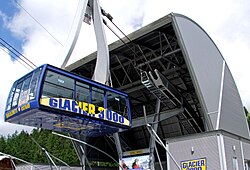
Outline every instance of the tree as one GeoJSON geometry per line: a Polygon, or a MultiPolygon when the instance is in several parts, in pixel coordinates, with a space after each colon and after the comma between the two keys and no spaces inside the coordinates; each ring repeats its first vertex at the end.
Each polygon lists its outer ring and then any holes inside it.
{"type": "MultiPolygon", "coordinates": [[[[43,130],[45,129],[40,130],[34,129],[30,135],[26,131],[22,131],[18,134],[16,131],[13,135],[10,135],[7,137],[0,136],[0,152],[6,153],[24,160],[35,164],[38,163],[43,163],[48,164],[45,154],[42,150],[32,139],[33,138],[40,146],[45,148],[49,153],[57,157],[70,165],[79,165],[79,161],[72,144],[70,140],[54,135],[48,130],[43,130]]],[[[62,164],[57,161],[53,160],[58,164],[62,164]]]]}
{"type": "Polygon", "coordinates": [[[245,106],[244,109],[247,119],[249,127],[250,129],[250,114],[246,108],[245,106]]]}
{"type": "Polygon", "coordinates": [[[1,152],[5,152],[6,145],[6,141],[5,137],[1,136],[0,139],[0,150],[1,152]]]}

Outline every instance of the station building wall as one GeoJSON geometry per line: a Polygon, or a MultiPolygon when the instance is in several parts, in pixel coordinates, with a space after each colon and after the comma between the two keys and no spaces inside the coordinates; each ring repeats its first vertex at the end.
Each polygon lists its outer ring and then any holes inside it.
{"type": "MultiPolygon", "coordinates": [[[[223,130],[216,130],[218,131],[213,131],[182,137],[174,138],[166,140],[166,144],[169,151],[172,155],[175,160],[183,170],[200,170],[214,170],[228,170],[232,169],[244,170],[248,170],[250,161],[250,140],[231,133],[223,130]],[[200,165],[205,161],[205,166],[200,165]],[[184,162],[187,166],[182,166],[184,162]]],[[[177,167],[173,160],[167,152],[167,170],[177,169],[177,167]]]]}

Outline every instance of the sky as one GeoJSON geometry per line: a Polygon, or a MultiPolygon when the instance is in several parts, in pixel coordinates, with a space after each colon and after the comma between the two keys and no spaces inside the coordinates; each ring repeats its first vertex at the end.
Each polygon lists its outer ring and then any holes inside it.
{"type": "MultiPolygon", "coordinates": [[[[204,1],[196,0],[124,0],[99,0],[102,8],[113,16],[113,22],[124,32],[128,34],[168,14],[172,12],[182,14],[190,18],[200,25],[210,36],[218,47],[226,61],[232,73],[241,96],[243,104],[250,111],[250,80],[249,76],[250,52],[250,0],[202,0],[204,1]]],[[[74,19],[79,0],[38,0],[34,1],[26,0],[10,0],[8,1],[0,1],[0,37],[6,41],[23,54],[37,66],[47,63],[60,67],[64,59],[65,55],[63,49],[67,41],[74,19]]],[[[29,131],[32,129],[27,127],[10,124],[3,121],[3,115],[8,94],[13,82],[31,70],[25,67],[15,60],[11,54],[7,49],[0,45],[0,72],[1,76],[0,91],[0,135],[7,135],[22,129],[29,131]]],[[[96,41],[93,29],[93,25],[88,25],[83,23],[77,43],[69,62],[72,63],[96,50],[96,41]]],[[[105,29],[108,44],[113,42],[118,39],[110,30],[105,29]]]]}

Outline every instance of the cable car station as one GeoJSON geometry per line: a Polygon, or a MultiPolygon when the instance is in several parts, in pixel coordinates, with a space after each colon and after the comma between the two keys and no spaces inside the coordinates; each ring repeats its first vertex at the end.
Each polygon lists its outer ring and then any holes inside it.
{"type": "MultiPolygon", "coordinates": [[[[188,17],[178,14],[172,13],[130,34],[107,46],[102,27],[101,11],[98,7],[98,1],[92,1],[88,7],[99,14],[92,17],[97,17],[94,21],[97,39],[97,51],[70,65],[66,66],[67,61],[72,51],[76,38],[72,36],[72,42],[68,49],[69,52],[61,69],[48,65],[42,66],[15,82],[10,93],[6,107],[5,120],[14,123],[49,129],[55,131],[72,133],[74,137],[92,144],[117,159],[120,163],[124,160],[128,162],[136,158],[143,160],[144,169],[165,169],[169,170],[178,169],[184,170],[189,169],[247,169],[250,163],[250,147],[249,130],[239,93],[229,68],[218,48],[206,32],[196,23],[188,17]]],[[[82,164],[85,164],[85,158],[95,161],[109,161],[111,160],[101,153],[93,152],[91,148],[85,147],[80,144],[74,145],[82,164]]],[[[87,2],[84,3],[83,10],[87,8],[87,2]]],[[[81,23],[84,16],[79,16],[81,23]]]]}

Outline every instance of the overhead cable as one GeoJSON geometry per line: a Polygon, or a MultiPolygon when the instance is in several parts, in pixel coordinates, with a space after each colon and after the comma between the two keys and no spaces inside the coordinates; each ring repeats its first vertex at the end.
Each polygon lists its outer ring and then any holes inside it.
{"type": "Polygon", "coordinates": [[[15,1],[17,5],[21,7],[31,18],[45,30],[52,38],[62,46],[64,45],[51,33],[36,19],[20,4],[16,1],[15,1]]]}
{"type": "Polygon", "coordinates": [[[22,65],[29,70],[30,70],[32,69],[28,67],[23,63],[19,60],[16,59],[17,56],[15,56],[15,57],[8,53],[11,52],[4,46],[5,45],[0,42],[0,46],[1,45],[6,48],[0,48],[1,49],[7,54],[14,60],[15,60],[21,64],[22,65]]]}
{"type": "MultiPolygon", "coordinates": [[[[111,15],[101,8],[101,11],[104,16],[107,17],[110,22],[120,31],[129,42],[135,46],[137,46],[144,57],[145,57],[143,53],[143,52],[138,44],[136,44],[133,42],[132,41],[113,21],[113,17],[111,15]]],[[[120,41],[122,41],[122,43],[128,47],[134,54],[135,55],[138,57],[140,57],[136,52],[136,51],[129,46],[127,42],[126,42],[120,37],[119,36],[107,23],[103,18],[103,23],[117,36],[120,41]]],[[[141,69],[137,66],[134,65],[134,68],[139,70],[142,71],[142,69],[141,69]]],[[[150,66],[149,64],[149,66],[152,71],[152,68],[150,66]]],[[[126,57],[127,59],[132,60],[130,59],[126,57]]]]}
{"type": "MultiPolygon", "coordinates": [[[[16,56],[14,57],[11,55],[10,55],[13,59],[18,61],[17,58],[19,59],[29,67],[32,69],[36,68],[37,66],[26,57],[11,45],[4,40],[5,39],[0,38],[0,44],[7,49],[14,55],[16,56]]],[[[8,55],[9,53],[4,50],[2,51],[5,51],[8,55]]]]}

